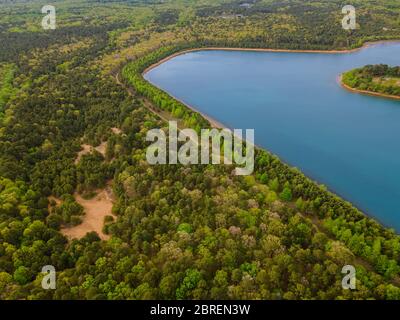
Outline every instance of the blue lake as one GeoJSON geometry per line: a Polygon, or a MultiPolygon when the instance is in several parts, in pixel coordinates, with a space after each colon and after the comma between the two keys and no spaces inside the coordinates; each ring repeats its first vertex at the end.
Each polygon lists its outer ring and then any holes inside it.
{"type": "Polygon", "coordinates": [[[147,80],[200,111],[231,128],[244,129],[255,129],[256,143],[277,155],[287,163],[300,169],[308,176],[321,183],[385,225],[400,231],[400,101],[362,95],[349,92],[341,88],[337,82],[337,77],[344,71],[369,64],[385,63],[392,65],[400,65],[400,43],[386,43],[373,45],[353,53],[337,54],[256,52],[240,51],[203,51],[187,53],[172,59],[149,71],[145,76],[147,80]]]}

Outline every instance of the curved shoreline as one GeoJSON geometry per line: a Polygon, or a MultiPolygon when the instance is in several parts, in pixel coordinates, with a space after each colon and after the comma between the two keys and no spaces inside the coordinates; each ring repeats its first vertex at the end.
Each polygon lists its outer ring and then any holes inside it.
{"type": "MultiPolygon", "coordinates": [[[[150,81],[144,78],[145,71],[141,74],[145,80],[153,86],[167,93],[171,97],[181,103],[194,112],[198,113],[203,117],[210,122],[211,126],[216,129],[231,129],[213,118],[199,111],[194,107],[190,105],[182,100],[177,98],[170,93],[159,87],[150,81]]],[[[381,221],[370,212],[365,209],[363,209],[361,205],[356,203],[349,199],[343,194],[329,187],[326,191],[340,198],[344,201],[348,202],[354,207],[367,217],[379,223],[382,227],[390,229],[392,226],[387,225],[381,221]]],[[[317,179],[313,178],[311,174],[301,171],[307,178],[318,185],[325,185],[317,179]]],[[[298,168],[289,162],[285,159],[280,156],[275,155],[279,158],[280,162],[281,161],[287,165],[292,168],[298,168]]],[[[170,56],[160,61],[165,61],[165,59],[171,59],[185,52],[181,52],[170,56]]],[[[265,151],[270,152],[267,148],[255,144],[255,147],[265,151]]],[[[341,82],[341,76],[338,76],[337,79],[340,84],[341,82]]],[[[349,87],[350,91],[353,89],[349,87]]],[[[159,66],[159,63],[155,64],[159,66]]],[[[190,50],[193,51],[198,51],[196,50],[190,50]]]]}
{"type": "MultiPolygon", "coordinates": [[[[164,63],[174,58],[191,52],[206,51],[239,51],[262,52],[272,52],[295,53],[335,54],[347,54],[361,51],[375,45],[384,44],[392,44],[390,43],[400,44],[400,40],[383,40],[379,41],[375,41],[365,42],[361,47],[347,50],[300,50],[278,49],[240,48],[218,47],[210,47],[189,49],[180,51],[169,56],[146,68],[141,74],[144,79],[153,86],[167,93],[171,97],[180,102],[191,110],[198,113],[210,122],[211,126],[218,128],[228,128],[216,120],[209,116],[204,114],[192,106],[177,98],[170,93],[159,87],[145,78],[145,74],[164,63]]],[[[349,203],[359,211],[366,217],[376,222],[384,228],[391,228],[390,226],[385,224],[378,218],[349,199],[345,196],[334,190],[328,188],[328,192],[340,198],[344,201],[349,203]]],[[[365,91],[367,92],[360,92],[356,89],[354,89],[342,83],[342,74],[337,77],[338,83],[343,86],[343,88],[351,92],[375,96],[386,97],[381,94],[365,91]]],[[[311,175],[303,173],[310,180],[319,185],[322,184],[316,179],[311,177],[311,175]]],[[[290,167],[295,167],[280,157],[278,158],[290,167]]],[[[400,100],[400,97],[395,96],[395,100],[400,100]]],[[[260,147],[260,149],[267,150],[266,148],[260,147]]],[[[390,96],[385,98],[391,98],[390,96]]]]}
{"type": "Polygon", "coordinates": [[[388,43],[399,43],[400,45],[400,40],[383,40],[377,41],[365,42],[361,47],[353,49],[339,50],[313,50],[281,49],[261,48],[257,48],[219,47],[209,47],[189,49],[178,52],[171,55],[155,63],[147,68],[142,72],[142,76],[160,65],[176,57],[189,53],[193,52],[206,51],[234,51],[261,52],[284,53],[304,53],[327,54],[343,54],[354,53],[365,49],[373,45],[383,44],[388,43]]]}
{"type": "MultiPolygon", "coordinates": [[[[192,111],[199,114],[208,121],[213,128],[218,129],[228,129],[228,127],[217,120],[206,114],[202,112],[201,112],[194,107],[180,99],[171,94],[166,92],[168,95],[188,108],[192,111]]],[[[159,87],[155,84],[146,79],[145,80],[155,87],[164,92],[165,92],[164,89],[163,89],[159,87]]],[[[144,74],[143,72],[142,77],[144,74]]]]}
{"type": "Polygon", "coordinates": [[[363,90],[351,87],[343,82],[343,74],[339,76],[338,76],[337,80],[340,85],[345,89],[350,92],[355,93],[371,96],[389,99],[394,100],[400,100],[400,96],[392,95],[381,93],[365,90],[363,90]]]}
{"type": "MultiPolygon", "coordinates": [[[[165,91],[153,83],[145,79],[145,74],[164,63],[174,58],[191,52],[208,51],[230,51],[259,52],[292,53],[304,53],[327,54],[347,54],[361,51],[370,47],[370,46],[389,43],[396,43],[400,44],[400,40],[382,40],[380,41],[365,42],[360,48],[341,50],[299,50],[281,49],[259,48],[240,48],[218,47],[209,47],[189,49],[177,52],[153,64],[144,70],[141,74],[144,79],[152,85],[160,90],[165,91]]],[[[169,93],[166,93],[177,101],[181,103],[194,112],[198,113],[211,123],[212,127],[220,129],[229,128],[210,116],[201,112],[194,107],[169,93]]],[[[345,89],[351,92],[373,96],[377,96],[391,99],[400,100],[400,97],[359,90],[348,86],[342,82],[342,74],[337,79],[338,83],[345,89]]]]}

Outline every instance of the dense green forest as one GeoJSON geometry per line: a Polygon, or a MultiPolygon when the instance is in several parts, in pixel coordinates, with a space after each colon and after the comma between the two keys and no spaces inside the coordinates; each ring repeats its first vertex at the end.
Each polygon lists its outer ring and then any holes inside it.
{"type": "Polygon", "coordinates": [[[400,97],[400,67],[391,67],[387,65],[367,65],[367,66],[349,71],[343,74],[342,79],[344,84],[352,88],[364,91],[367,91],[400,97]]]}
{"type": "Polygon", "coordinates": [[[257,150],[256,170],[253,176],[235,177],[230,166],[149,166],[146,161],[146,134],[150,129],[167,126],[163,115],[182,120],[185,125],[197,129],[210,126],[205,119],[143,80],[141,74],[144,69],[168,55],[188,48],[210,46],[261,47],[303,49],[341,49],[358,47],[368,40],[400,38],[399,14],[400,4],[394,1],[353,1],[358,8],[360,29],[345,31],[341,26],[343,1],[329,0],[304,1],[272,0],[249,1],[250,6],[242,6],[243,1],[114,1],[74,0],[54,2],[57,9],[57,29],[44,31],[40,26],[42,1],[17,1],[0,5],[0,120],[0,299],[400,299],[400,237],[384,227],[266,151],[257,150]],[[108,219],[103,231],[111,237],[104,242],[94,231],[79,239],[68,239],[62,232],[63,228],[79,226],[85,216],[84,208],[75,200],[77,192],[88,198],[108,185],[112,185],[115,198],[113,210],[116,219],[108,219]],[[342,290],[342,266],[351,264],[357,267],[357,291],[342,290]],[[43,290],[41,268],[52,264],[57,270],[57,290],[43,290]],[[91,151],[78,158],[84,144],[99,148],[105,144],[105,152],[91,151]]]}

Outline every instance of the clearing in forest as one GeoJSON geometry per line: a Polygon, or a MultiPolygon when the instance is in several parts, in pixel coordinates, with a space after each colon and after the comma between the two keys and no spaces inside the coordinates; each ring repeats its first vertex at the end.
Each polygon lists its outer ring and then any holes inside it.
{"type": "Polygon", "coordinates": [[[106,152],[106,150],[107,142],[102,142],[99,146],[95,147],[92,146],[87,144],[84,144],[80,147],[82,147],[82,149],[78,154],[77,158],[75,160],[75,164],[78,164],[83,156],[87,154],[89,154],[95,150],[105,156],[106,152]]]}
{"type": "Polygon", "coordinates": [[[61,232],[69,239],[79,239],[83,238],[86,234],[93,231],[97,233],[102,240],[107,240],[111,237],[103,233],[104,219],[107,216],[112,216],[113,197],[111,189],[108,186],[107,188],[98,192],[96,196],[91,199],[84,199],[80,194],[75,194],[75,198],[78,203],[84,208],[85,214],[82,218],[82,222],[80,225],[69,228],[62,229],[61,232]]]}

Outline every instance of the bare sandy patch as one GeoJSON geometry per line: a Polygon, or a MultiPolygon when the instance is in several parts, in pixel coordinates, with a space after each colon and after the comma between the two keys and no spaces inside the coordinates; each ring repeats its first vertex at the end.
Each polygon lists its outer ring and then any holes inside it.
{"type": "Polygon", "coordinates": [[[79,152],[78,153],[77,158],[75,160],[75,164],[78,164],[83,156],[90,153],[91,152],[93,147],[89,145],[85,144],[84,144],[82,145],[81,146],[82,150],[79,152]]]}
{"type": "Polygon", "coordinates": [[[103,142],[98,146],[94,148],[94,149],[100,153],[105,157],[106,152],[107,142],[103,142]]]}
{"type": "Polygon", "coordinates": [[[105,156],[106,152],[107,142],[102,142],[99,146],[95,147],[92,146],[87,144],[82,144],[81,146],[82,150],[78,153],[77,157],[75,160],[75,164],[78,164],[83,156],[91,153],[95,150],[105,156]]]}
{"type": "Polygon", "coordinates": [[[112,212],[113,200],[112,188],[108,187],[103,190],[99,191],[97,195],[93,198],[88,200],[84,199],[81,195],[75,193],[75,198],[78,203],[84,208],[85,214],[80,225],[69,228],[62,229],[61,232],[64,235],[69,239],[79,239],[83,238],[86,234],[93,231],[97,233],[102,240],[107,240],[111,237],[103,233],[104,219],[107,216],[113,216],[112,212]]]}
{"type": "Polygon", "coordinates": [[[48,199],[49,202],[53,201],[57,204],[55,205],[58,206],[63,202],[61,200],[53,196],[49,196],[48,199]]]}
{"type": "Polygon", "coordinates": [[[115,127],[111,129],[114,134],[119,135],[122,133],[122,130],[118,128],[115,127]]]}

